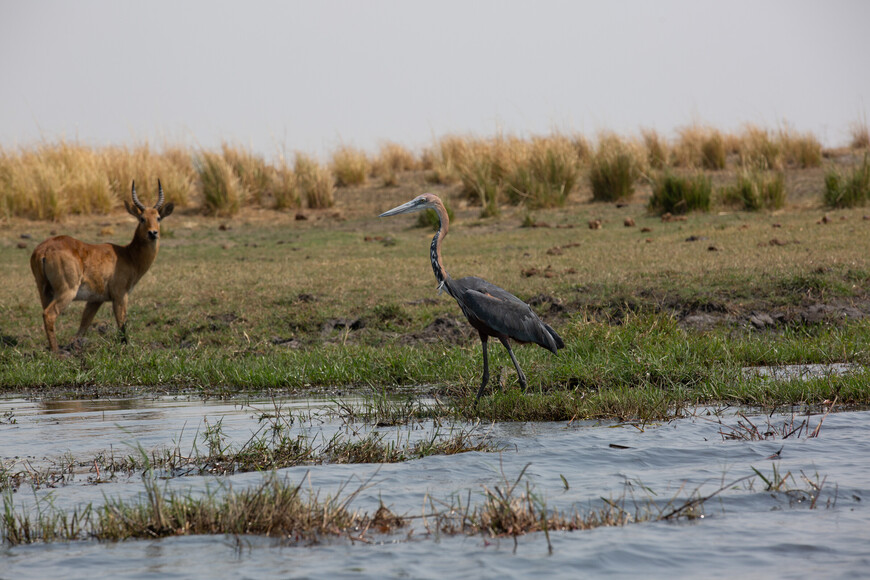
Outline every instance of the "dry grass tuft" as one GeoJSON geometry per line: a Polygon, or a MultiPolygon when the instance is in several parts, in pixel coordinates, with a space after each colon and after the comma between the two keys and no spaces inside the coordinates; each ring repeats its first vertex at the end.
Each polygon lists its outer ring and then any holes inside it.
{"type": "Polygon", "coordinates": [[[385,185],[397,185],[399,173],[417,170],[421,165],[410,151],[403,146],[392,142],[388,142],[381,145],[378,156],[373,164],[373,173],[384,180],[385,185]]]}
{"type": "Polygon", "coordinates": [[[782,148],[785,162],[790,166],[795,166],[801,168],[806,168],[819,167],[822,162],[822,148],[821,144],[815,136],[808,132],[803,133],[799,132],[785,124],[779,131],[778,137],[782,148]]]}
{"type": "Polygon", "coordinates": [[[210,215],[221,217],[232,216],[238,213],[244,202],[246,195],[246,190],[225,158],[220,154],[209,152],[203,152],[195,159],[195,166],[200,179],[203,196],[203,204],[205,212],[210,215]]]}
{"type": "Polygon", "coordinates": [[[851,125],[850,132],[851,136],[850,147],[853,149],[870,149],[870,130],[865,116],[860,120],[855,122],[851,125]]]}
{"type": "Polygon", "coordinates": [[[296,152],[294,171],[301,196],[305,198],[307,207],[314,209],[328,208],[334,206],[334,179],[330,170],[304,153],[296,152]]]}
{"type": "Polygon", "coordinates": [[[770,172],[751,168],[743,168],[738,173],[736,185],[723,188],[721,192],[721,200],[723,204],[733,206],[750,211],[756,211],[762,209],[768,209],[772,210],[784,207],[786,198],[785,185],[785,178],[783,172],[779,171],[770,172]]]}
{"type": "Polygon", "coordinates": [[[670,161],[670,145],[658,132],[652,129],[642,129],[641,134],[646,151],[647,162],[650,168],[655,169],[663,169],[669,165],[670,161]]]}
{"type": "Polygon", "coordinates": [[[781,170],[784,166],[783,146],[781,140],[771,131],[749,124],[747,124],[741,134],[740,149],[739,153],[742,166],[762,170],[781,170]]]}
{"type": "Polygon", "coordinates": [[[728,140],[719,130],[696,124],[678,130],[678,141],[673,148],[672,155],[674,165],[679,167],[696,168],[702,168],[710,170],[719,170],[725,168],[728,150],[728,140]]]}
{"type": "Polygon", "coordinates": [[[274,170],[271,166],[267,164],[264,158],[238,146],[234,146],[224,142],[221,149],[225,161],[238,179],[239,185],[244,192],[243,200],[261,205],[265,196],[271,193],[274,170]]]}
{"type": "Polygon", "coordinates": [[[356,186],[365,184],[369,175],[372,170],[372,166],[367,157],[364,151],[349,146],[343,145],[333,153],[331,167],[336,179],[336,185],[340,187],[349,186],[356,186]]]}
{"type": "Polygon", "coordinates": [[[633,195],[635,182],[641,175],[645,167],[642,154],[637,146],[614,134],[603,134],[599,139],[598,146],[590,164],[589,173],[589,179],[592,190],[594,201],[612,201],[628,199],[633,195]]]}

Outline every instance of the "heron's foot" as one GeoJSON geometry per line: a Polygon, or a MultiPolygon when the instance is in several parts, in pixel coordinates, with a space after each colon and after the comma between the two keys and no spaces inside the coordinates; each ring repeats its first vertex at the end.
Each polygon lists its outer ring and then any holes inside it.
{"type": "Polygon", "coordinates": [[[480,387],[477,392],[475,399],[478,400],[482,397],[485,391],[486,387],[486,383],[485,383],[480,386],[480,387]]]}

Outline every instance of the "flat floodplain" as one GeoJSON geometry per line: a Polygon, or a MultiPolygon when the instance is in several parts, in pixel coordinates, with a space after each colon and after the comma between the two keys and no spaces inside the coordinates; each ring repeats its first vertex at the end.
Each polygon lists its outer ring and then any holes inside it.
{"type": "MultiPolygon", "coordinates": [[[[119,344],[110,306],[100,311],[86,341],[61,358],[47,353],[36,289],[27,263],[34,246],[53,232],[89,241],[128,242],[135,224],[126,215],[72,216],[57,224],[11,218],[0,222],[0,390],[0,475],[5,509],[3,558],[12,576],[82,575],[108,565],[118,577],[133,577],[149,566],[161,572],[191,573],[191,554],[209,576],[341,575],[430,577],[463,571],[520,578],[538,572],[575,577],[578,569],[614,574],[706,575],[725,577],[768,570],[777,574],[865,570],[866,437],[870,352],[870,223],[864,208],[830,210],[821,206],[822,169],[789,172],[794,194],[783,210],[750,212],[716,207],[669,221],[647,213],[644,187],[627,203],[590,203],[582,189],[558,209],[504,208],[498,218],[480,218],[481,208],[460,199],[457,186],[425,184],[422,174],[401,173],[399,187],[340,188],[332,209],[279,211],[245,208],[232,218],[204,217],[192,208],[178,210],[164,223],[158,260],[129,297],[127,345],[119,344]],[[556,356],[534,346],[515,349],[531,385],[520,394],[511,362],[499,348],[491,348],[492,394],[474,403],[481,370],[478,340],[448,295],[437,295],[428,255],[432,231],[405,219],[378,220],[375,216],[429,189],[450,201],[455,215],[443,247],[445,267],[455,277],[478,275],[525,299],[568,345],[556,356]],[[286,522],[238,519],[243,502],[277,505],[279,498],[309,514],[330,515],[330,526],[285,528],[286,522]]],[[[60,343],[68,343],[78,326],[83,303],[73,303],[57,322],[60,343]]]]}

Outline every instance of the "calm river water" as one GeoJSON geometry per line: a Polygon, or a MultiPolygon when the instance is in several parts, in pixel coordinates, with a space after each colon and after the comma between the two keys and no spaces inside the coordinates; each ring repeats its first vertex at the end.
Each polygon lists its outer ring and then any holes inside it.
{"type": "MultiPolygon", "coordinates": [[[[477,427],[505,448],[499,453],[472,452],[385,465],[324,465],[282,469],[279,474],[325,495],[372,480],[351,506],[373,514],[381,501],[398,515],[421,515],[426,496],[447,501],[458,495],[482,504],[483,489],[517,477],[527,464],[526,479],[551,508],[585,511],[601,506],[601,498],[634,497],[639,504],[712,493],[727,483],[759,471],[766,477],[791,473],[790,488],[810,489],[801,476],[823,485],[814,510],[803,494],[769,493],[759,478],[738,483],[705,504],[703,518],[690,521],[644,523],[551,535],[552,555],[543,534],[521,536],[516,547],[511,539],[427,536],[418,521],[410,539],[406,528],[371,545],[334,539],[314,545],[286,545],[268,538],[207,536],[113,543],[85,541],[0,548],[0,579],[58,578],[286,578],[319,577],[342,578],[527,578],[537,574],[552,578],[602,577],[683,578],[865,578],[870,576],[870,412],[830,413],[817,436],[759,441],[727,440],[719,433],[743,420],[731,411],[721,413],[721,421],[700,409],[695,417],[642,426],[611,423],[507,423],[477,427]]],[[[66,453],[80,460],[111,449],[118,455],[130,454],[136,444],[146,449],[178,445],[186,451],[203,428],[221,419],[224,434],[241,446],[258,427],[259,412],[271,409],[271,401],[254,401],[246,405],[174,398],[53,402],[0,398],[0,461],[17,472],[25,459],[34,470],[60,460],[66,453]]],[[[16,509],[31,509],[35,501],[50,501],[63,510],[108,498],[137,498],[144,491],[141,479],[133,477],[93,486],[84,472],[66,485],[34,492],[25,484],[14,494],[16,509]]],[[[293,427],[326,438],[344,427],[339,420],[318,414],[330,401],[288,400],[281,404],[314,417],[293,427]]],[[[268,474],[248,473],[222,478],[197,476],[177,477],[165,483],[173,489],[214,489],[228,483],[237,489],[258,484],[268,474]]],[[[425,423],[412,432],[406,427],[395,427],[407,437],[423,437],[437,428],[425,423]]],[[[767,416],[748,415],[754,425],[768,425],[767,416]]],[[[790,417],[775,415],[769,421],[777,426],[790,417]]],[[[821,416],[809,418],[814,429],[821,416]]]]}

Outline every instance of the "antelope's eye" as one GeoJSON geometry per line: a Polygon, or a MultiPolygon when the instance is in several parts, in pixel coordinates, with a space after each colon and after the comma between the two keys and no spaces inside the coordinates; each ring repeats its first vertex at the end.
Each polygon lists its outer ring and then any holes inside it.
{"type": "Polygon", "coordinates": [[[140,223],[145,223],[145,219],[141,217],[139,219],[140,223]]]}

